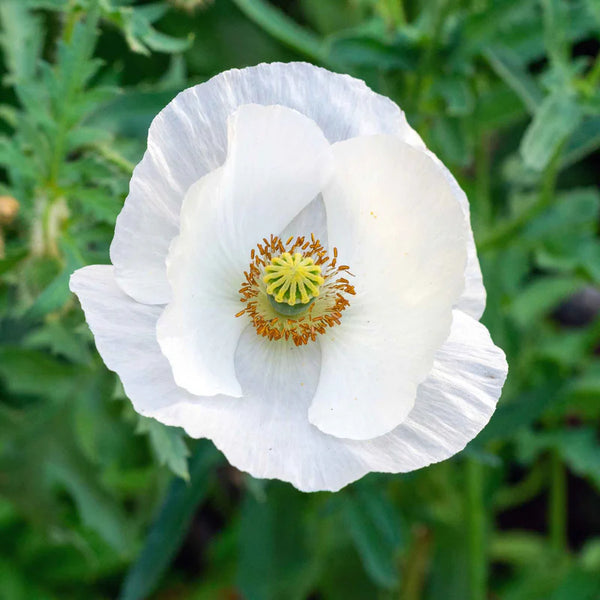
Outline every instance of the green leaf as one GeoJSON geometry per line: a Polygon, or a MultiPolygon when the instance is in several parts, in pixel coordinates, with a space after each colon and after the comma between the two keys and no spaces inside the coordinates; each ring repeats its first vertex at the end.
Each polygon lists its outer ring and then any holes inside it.
{"type": "Polygon", "coordinates": [[[140,416],[136,432],[148,434],[151,445],[158,458],[160,464],[165,465],[176,475],[188,481],[190,477],[188,469],[187,459],[189,452],[185,442],[185,434],[182,429],[167,426],[159,422],[154,419],[140,416]]]}
{"type": "Polygon", "coordinates": [[[407,38],[399,36],[389,41],[366,35],[360,35],[354,33],[331,37],[329,43],[329,60],[335,63],[358,67],[372,67],[385,70],[400,69],[414,71],[418,63],[418,55],[414,46],[407,38]]]}
{"type": "Polygon", "coordinates": [[[543,277],[536,280],[525,288],[518,296],[514,298],[510,307],[510,314],[515,321],[524,327],[536,324],[537,320],[547,314],[561,302],[581,288],[586,282],[576,277],[543,277]]]}
{"type": "Polygon", "coordinates": [[[597,600],[600,596],[600,579],[597,573],[592,573],[573,569],[548,598],[548,600],[583,600],[597,600]]]}
{"type": "Polygon", "coordinates": [[[141,91],[137,89],[126,89],[123,93],[111,100],[98,106],[87,122],[97,128],[104,128],[115,134],[131,137],[136,137],[145,141],[151,121],[162,108],[173,99],[179,90],[173,89],[158,91],[141,91]]]}
{"type": "Polygon", "coordinates": [[[84,525],[94,530],[116,551],[124,557],[131,553],[131,538],[130,527],[121,507],[99,483],[93,468],[84,458],[75,446],[65,447],[64,440],[61,449],[48,459],[47,466],[48,473],[53,480],[60,483],[69,493],[75,501],[80,516],[84,525]]]}
{"type": "Polygon", "coordinates": [[[513,91],[500,82],[498,82],[487,91],[480,93],[477,102],[475,116],[479,127],[486,131],[495,131],[507,127],[524,118],[527,113],[518,97],[513,91]]]}
{"type": "Polygon", "coordinates": [[[581,160],[598,149],[600,146],[600,116],[596,116],[585,120],[577,127],[569,139],[565,146],[559,162],[561,168],[564,169],[581,160]]]}
{"type": "Polygon", "coordinates": [[[464,599],[469,598],[468,565],[467,545],[465,541],[465,529],[439,524],[435,530],[435,544],[433,556],[431,560],[430,575],[425,596],[426,600],[436,600],[444,598],[451,599],[464,599]]]}
{"type": "Polygon", "coordinates": [[[61,245],[66,257],[66,262],[64,267],[60,274],[48,285],[36,299],[32,306],[28,309],[25,316],[29,319],[34,320],[63,307],[71,295],[69,288],[69,280],[72,273],[77,269],[85,265],[76,247],[67,240],[63,240],[61,245]]]}
{"type": "Polygon", "coordinates": [[[12,253],[5,258],[0,259],[0,276],[6,273],[11,271],[18,265],[28,256],[29,252],[27,249],[23,249],[16,252],[12,253]]]}
{"type": "Polygon", "coordinates": [[[8,69],[13,83],[34,79],[44,40],[39,17],[33,14],[23,0],[1,0],[0,5],[0,19],[2,23],[2,32],[0,36],[0,42],[8,69]]]}
{"type": "Polygon", "coordinates": [[[447,105],[447,114],[450,116],[464,116],[472,113],[475,107],[475,98],[468,83],[465,79],[458,77],[449,77],[438,80],[434,85],[435,89],[444,99],[447,105]]]}
{"type": "Polygon", "coordinates": [[[43,352],[32,350],[5,346],[0,348],[0,375],[12,393],[55,398],[63,401],[71,397],[81,383],[81,377],[85,377],[85,372],[79,367],[54,358],[43,352]]]}
{"type": "Polygon", "coordinates": [[[561,145],[578,126],[582,117],[581,109],[577,102],[576,97],[570,94],[554,93],[546,98],[536,111],[533,120],[523,136],[520,148],[521,155],[526,165],[540,171],[544,169],[561,145]]]}
{"type": "Polygon", "coordinates": [[[207,494],[212,482],[211,474],[220,456],[210,442],[200,441],[196,447],[189,464],[190,480],[188,484],[179,478],[172,482],[155,520],[151,527],[143,547],[137,559],[128,572],[119,595],[119,600],[146,600],[156,587],[178,550],[198,506],[207,494]]]}
{"type": "Polygon", "coordinates": [[[252,493],[247,493],[241,510],[239,536],[239,561],[237,571],[238,586],[246,599],[253,600],[302,600],[309,595],[316,575],[314,556],[314,551],[309,546],[307,511],[310,499],[287,484],[273,482],[266,486],[265,498],[256,498],[252,493]]]}
{"type": "Polygon", "coordinates": [[[23,342],[24,347],[39,349],[48,348],[53,354],[68,358],[72,363],[79,364],[77,363],[85,364],[89,362],[91,358],[91,354],[89,349],[88,340],[67,327],[66,324],[60,321],[48,321],[38,328],[34,329],[31,333],[27,335],[23,342]]]}
{"type": "Polygon", "coordinates": [[[431,131],[431,143],[439,155],[446,161],[454,165],[465,166],[470,162],[472,158],[471,147],[461,120],[444,116],[440,116],[435,122],[431,131]]]}
{"type": "Polygon", "coordinates": [[[366,570],[373,580],[379,585],[386,588],[395,588],[398,584],[398,555],[403,539],[403,524],[396,510],[385,497],[379,489],[356,486],[354,493],[348,493],[344,495],[342,503],[345,521],[366,570]]]}
{"type": "Polygon", "coordinates": [[[560,444],[560,453],[563,459],[572,471],[581,476],[588,478],[594,482],[596,486],[600,488],[600,443],[597,432],[593,429],[583,429],[571,431],[563,431],[560,444]]]}
{"type": "Polygon", "coordinates": [[[550,382],[538,388],[519,393],[517,397],[509,402],[501,401],[489,423],[483,430],[468,446],[479,447],[492,440],[507,439],[517,434],[523,429],[531,426],[560,395],[560,387],[550,382]]]}
{"type": "Polygon", "coordinates": [[[587,188],[574,188],[558,195],[555,203],[543,213],[526,225],[522,231],[522,239],[530,242],[561,241],[568,235],[568,244],[573,244],[578,234],[595,233],[600,212],[600,193],[596,188],[591,187],[587,188]]]}
{"type": "Polygon", "coordinates": [[[535,113],[543,99],[543,94],[537,83],[527,72],[523,67],[518,58],[509,48],[502,46],[494,46],[484,50],[484,56],[498,75],[521,99],[523,103],[530,113],[535,113]]]}
{"type": "Polygon", "coordinates": [[[544,35],[545,43],[550,59],[556,67],[566,68],[569,59],[569,52],[567,31],[569,20],[568,5],[560,0],[541,0],[543,11],[544,35]]]}
{"type": "Polygon", "coordinates": [[[315,34],[297,24],[283,12],[264,0],[233,0],[234,4],[252,21],[271,35],[283,43],[313,59],[328,64],[326,51],[323,43],[315,34]]]}
{"type": "Polygon", "coordinates": [[[530,432],[523,432],[519,438],[520,455],[524,461],[529,461],[542,451],[549,449],[556,449],[562,459],[574,473],[591,481],[596,487],[600,488],[600,440],[594,428],[590,427],[584,427],[575,429],[563,429],[552,431],[530,432]]]}
{"type": "Polygon", "coordinates": [[[466,16],[461,38],[460,53],[468,55],[482,48],[487,48],[490,44],[490,40],[503,38],[520,23],[524,20],[534,3],[533,0],[497,0],[476,11],[472,11],[466,16]]]}

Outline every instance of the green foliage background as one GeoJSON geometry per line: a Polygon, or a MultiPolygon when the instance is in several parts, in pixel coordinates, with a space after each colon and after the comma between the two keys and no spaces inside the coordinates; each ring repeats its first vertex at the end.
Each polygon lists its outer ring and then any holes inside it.
{"type": "Polygon", "coordinates": [[[596,0],[197,0],[134,2],[114,0],[0,0],[2,78],[0,92],[0,595],[5,600],[98,599],[219,599],[594,600],[600,598],[600,318],[600,218],[600,3],[596,0]],[[511,371],[499,407],[487,429],[456,458],[417,472],[394,476],[373,474],[337,494],[302,495],[287,484],[253,480],[229,467],[209,442],[188,440],[180,432],[134,414],[115,376],[102,365],[76,300],[67,289],[69,273],[84,264],[108,262],[108,247],[133,167],[141,157],[150,120],[178,91],[228,68],[298,58],[354,75],[399,103],[427,143],[455,173],[471,200],[474,228],[489,297],[484,320],[497,344],[506,350],[511,371]]]}

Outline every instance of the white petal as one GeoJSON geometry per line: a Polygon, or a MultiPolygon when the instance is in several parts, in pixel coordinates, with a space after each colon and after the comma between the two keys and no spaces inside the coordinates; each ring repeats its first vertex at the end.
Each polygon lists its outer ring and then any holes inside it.
{"type": "Polygon", "coordinates": [[[446,459],[460,451],[482,430],[493,414],[507,374],[508,368],[503,350],[494,345],[485,326],[459,310],[454,310],[450,337],[436,354],[433,369],[427,378],[419,387],[415,405],[406,421],[389,434],[362,444],[359,451],[372,470],[387,472],[408,472],[446,459]]]}
{"type": "Polygon", "coordinates": [[[156,340],[156,322],[164,307],[146,305],[136,302],[122,291],[115,280],[113,267],[109,265],[93,265],[78,270],[71,276],[70,288],[78,297],[86,316],[86,320],[93,333],[98,351],[109,369],[117,372],[123,383],[126,392],[139,414],[152,416],[165,407],[171,408],[182,401],[193,397],[175,386],[167,359],[163,356],[156,340]]]}
{"type": "Polygon", "coordinates": [[[246,104],[281,105],[296,109],[316,122],[331,143],[356,136],[383,133],[395,135],[418,147],[423,145],[419,137],[408,125],[403,113],[392,101],[369,90],[363,82],[345,75],[336,74],[305,63],[274,63],[221,73],[207,82],[183,91],[157,115],[150,127],[147,152],[133,174],[128,198],[118,219],[111,251],[111,257],[119,284],[130,295],[141,302],[164,304],[171,298],[165,270],[165,261],[171,240],[177,235],[181,205],[186,191],[198,179],[223,164],[227,150],[227,118],[240,106],[246,104]]]}
{"type": "Polygon", "coordinates": [[[71,289],[78,295],[99,351],[107,366],[119,374],[127,394],[138,412],[170,425],[185,427],[191,436],[212,438],[231,463],[256,477],[276,478],[287,481],[304,491],[337,490],[371,471],[404,472],[445,459],[459,451],[485,426],[494,410],[507,370],[503,352],[495,347],[483,325],[455,310],[450,338],[437,353],[431,374],[419,387],[416,405],[406,421],[388,435],[366,442],[344,440],[327,435],[308,423],[306,415],[318,376],[319,350],[316,344],[284,350],[257,336],[250,327],[242,335],[237,353],[238,377],[248,391],[248,398],[236,399],[226,397],[198,398],[175,385],[167,359],[161,353],[154,334],[161,308],[139,304],[123,293],[116,283],[111,266],[93,266],[81,269],[72,276],[71,289]]]}
{"type": "Polygon", "coordinates": [[[278,106],[244,105],[230,119],[229,153],[224,166],[212,172],[191,187],[183,203],[180,234],[173,243],[168,258],[168,277],[172,290],[172,299],[158,323],[158,338],[162,351],[170,361],[177,384],[196,395],[205,396],[220,394],[241,396],[241,389],[235,375],[234,354],[240,334],[248,320],[234,317],[241,308],[239,290],[250,261],[251,249],[265,237],[278,233],[306,206],[311,203],[330,174],[331,148],[314,122],[293,110],[278,106]]]}
{"type": "Polygon", "coordinates": [[[317,344],[298,347],[282,342],[274,343],[257,336],[251,326],[243,332],[236,354],[236,365],[245,396],[239,399],[217,398],[197,399],[195,404],[178,405],[174,410],[160,410],[153,416],[168,423],[183,426],[191,437],[209,437],[234,466],[259,478],[275,478],[289,482],[302,491],[336,491],[371,471],[406,472],[446,459],[458,452],[484,428],[493,413],[507,373],[507,366],[503,352],[494,345],[485,326],[455,309],[450,337],[436,353],[433,367],[427,379],[419,386],[415,406],[404,423],[386,435],[367,441],[341,439],[324,433],[308,422],[306,416],[319,374],[319,349],[317,344]]]}
{"type": "Polygon", "coordinates": [[[240,266],[247,268],[251,251],[263,238],[280,233],[318,194],[331,177],[332,165],[332,155],[331,146],[315,122],[295,110],[280,106],[264,106],[250,104],[239,107],[229,120],[229,149],[224,167],[222,195],[218,207],[222,235],[226,235],[231,255],[239,256],[240,266]]]}
{"type": "Polygon", "coordinates": [[[325,206],[320,193],[316,198],[301,211],[294,218],[278,236],[285,241],[291,237],[299,237],[303,236],[309,239],[312,233],[318,241],[326,248],[328,244],[327,221],[325,206]]]}
{"type": "Polygon", "coordinates": [[[334,183],[323,192],[328,221],[329,244],[338,248],[340,261],[350,266],[357,295],[350,299],[351,305],[342,315],[342,323],[321,338],[323,361],[320,381],[309,414],[310,421],[326,433],[350,439],[370,439],[389,432],[406,418],[414,403],[417,387],[430,371],[435,353],[450,333],[452,307],[463,290],[467,248],[467,227],[464,215],[444,174],[428,155],[391,136],[368,136],[334,144],[336,175],[334,183]]]}
{"type": "Polygon", "coordinates": [[[108,368],[117,372],[137,412],[154,418],[168,425],[184,427],[191,436],[211,438],[235,466],[257,477],[277,478],[291,482],[300,489],[310,491],[338,488],[363,474],[362,461],[346,451],[343,441],[325,435],[308,423],[306,415],[318,378],[320,360],[319,347],[315,344],[298,348],[289,344],[284,347],[258,337],[252,327],[247,328],[240,341],[237,357],[240,381],[248,391],[245,398],[216,397],[204,398],[194,396],[175,384],[168,361],[161,352],[155,337],[156,322],[163,308],[136,303],[117,286],[111,266],[91,266],[79,270],[71,277],[71,289],[78,295],[90,327],[95,337],[97,348],[108,368]]]}
{"type": "Polygon", "coordinates": [[[164,355],[169,359],[176,383],[196,395],[216,395],[221,393],[238,397],[242,394],[235,372],[234,353],[240,335],[247,323],[234,316],[240,310],[239,289],[244,271],[231,258],[218,220],[216,207],[222,196],[224,169],[220,168],[207,175],[189,189],[183,204],[180,234],[173,242],[168,257],[168,274],[173,290],[172,300],[161,315],[156,328],[156,335],[164,355]]]}

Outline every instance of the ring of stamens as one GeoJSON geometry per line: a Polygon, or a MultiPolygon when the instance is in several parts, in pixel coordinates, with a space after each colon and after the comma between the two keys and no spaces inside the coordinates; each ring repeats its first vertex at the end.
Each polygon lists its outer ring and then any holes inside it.
{"type": "Polygon", "coordinates": [[[338,265],[337,249],[333,248],[333,257],[330,257],[319,241],[312,234],[309,240],[302,236],[290,237],[285,243],[278,237],[273,235],[251,251],[249,270],[244,273],[244,280],[240,289],[241,301],[246,306],[236,316],[248,315],[258,334],[271,340],[290,339],[298,346],[314,341],[317,335],[340,323],[342,313],[349,304],[348,296],[356,294],[354,288],[345,276],[350,274],[348,265],[338,265]]]}

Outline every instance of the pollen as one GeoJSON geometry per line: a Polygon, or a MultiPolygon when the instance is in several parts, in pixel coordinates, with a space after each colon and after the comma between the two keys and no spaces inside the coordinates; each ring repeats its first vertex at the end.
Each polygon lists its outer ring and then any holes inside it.
{"type": "Polygon", "coordinates": [[[290,339],[298,346],[314,341],[329,328],[339,324],[344,310],[349,306],[349,296],[355,295],[355,290],[347,278],[350,274],[348,265],[338,265],[338,251],[334,247],[331,258],[320,242],[312,234],[309,239],[303,236],[291,237],[284,243],[279,237],[271,235],[270,239],[265,238],[251,251],[249,269],[244,274],[244,280],[240,289],[241,302],[246,306],[234,316],[248,315],[258,334],[271,340],[290,339]]]}

